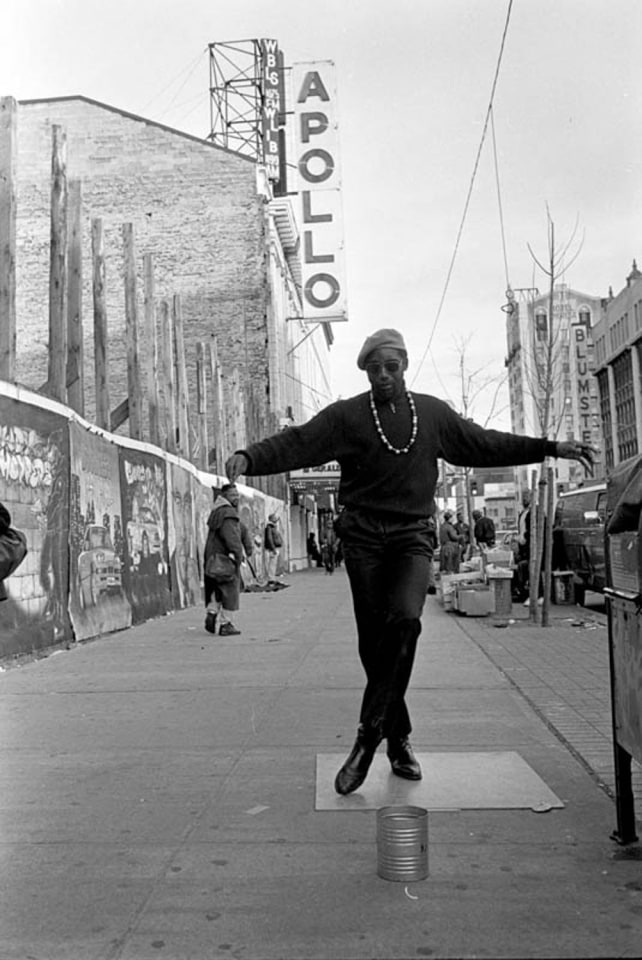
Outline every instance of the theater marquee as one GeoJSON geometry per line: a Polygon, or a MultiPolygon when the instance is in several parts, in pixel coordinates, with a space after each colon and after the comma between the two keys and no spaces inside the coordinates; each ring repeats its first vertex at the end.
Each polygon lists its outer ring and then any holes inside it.
{"type": "Polygon", "coordinates": [[[292,73],[294,96],[294,139],[298,186],[298,217],[301,228],[302,242],[303,320],[332,322],[347,320],[343,235],[335,73],[334,63],[330,61],[293,64],[292,73]]]}

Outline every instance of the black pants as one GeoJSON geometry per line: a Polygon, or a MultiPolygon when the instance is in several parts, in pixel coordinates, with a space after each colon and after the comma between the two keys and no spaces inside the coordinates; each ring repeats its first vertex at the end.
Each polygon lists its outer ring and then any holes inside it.
{"type": "Polygon", "coordinates": [[[429,522],[424,519],[402,520],[355,510],[345,510],[341,516],[341,535],[346,569],[350,582],[357,627],[359,655],[367,677],[359,719],[366,733],[377,737],[402,738],[411,733],[411,723],[405,700],[405,694],[410,680],[428,584],[433,550],[429,522]]]}

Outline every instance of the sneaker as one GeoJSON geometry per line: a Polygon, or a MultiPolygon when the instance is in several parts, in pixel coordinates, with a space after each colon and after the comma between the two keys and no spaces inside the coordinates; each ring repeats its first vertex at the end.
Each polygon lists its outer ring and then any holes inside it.
{"type": "Polygon", "coordinates": [[[212,634],[216,634],[216,628],[217,614],[213,612],[209,611],[206,614],[205,622],[204,626],[206,631],[212,634]]]}
{"type": "MultiPolygon", "coordinates": [[[[543,597],[540,597],[537,602],[538,606],[542,606],[544,601],[543,597]]],[[[524,607],[530,607],[530,598],[528,598],[523,604],[524,607]]]]}
{"type": "Polygon", "coordinates": [[[232,623],[226,622],[221,625],[219,632],[219,636],[227,636],[240,635],[241,631],[235,627],[232,623]]]}

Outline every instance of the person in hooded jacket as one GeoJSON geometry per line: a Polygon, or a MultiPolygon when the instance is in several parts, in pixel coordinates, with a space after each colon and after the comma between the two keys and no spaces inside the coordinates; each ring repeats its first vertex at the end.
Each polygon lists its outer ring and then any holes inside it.
{"type": "Polygon", "coordinates": [[[208,632],[216,634],[218,625],[220,637],[238,635],[242,632],[234,624],[231,614],[239,610],[241,581],[240,569],[243,558],[243,545],[241,533],[241,523],[238,511],[239,493],[235,483],[224,484],[215,500],[213,507],[208,519],[208,535],[204,551],[205,571],[211,556],[217,553],[232,558],[237,570],[232,580],[220,581],[206,573],[204,577],[206,616],[205,628],[208,632]]]}

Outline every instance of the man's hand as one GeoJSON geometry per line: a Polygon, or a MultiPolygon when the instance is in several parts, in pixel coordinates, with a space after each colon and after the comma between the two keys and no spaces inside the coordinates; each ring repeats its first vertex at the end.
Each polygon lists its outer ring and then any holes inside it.
{"type": "Polygon", "coordinates": [[[583,465],[590,477],[593,473],[593,461],[598,452],[596,448],[588,444],[582,443],[578,441],[570,440],[572,441],[558,441],[556,445],[556,455],[558,458],[578,460],[583,465]]]}
{"type": "Polygon", "coordinates": [[[238,477],[244,474],[248,467],[249,463],[248,458],[242,453],[235,453],[230,457],[226,463],[226,475],[231,483],[235,482],[238,477]]]}

